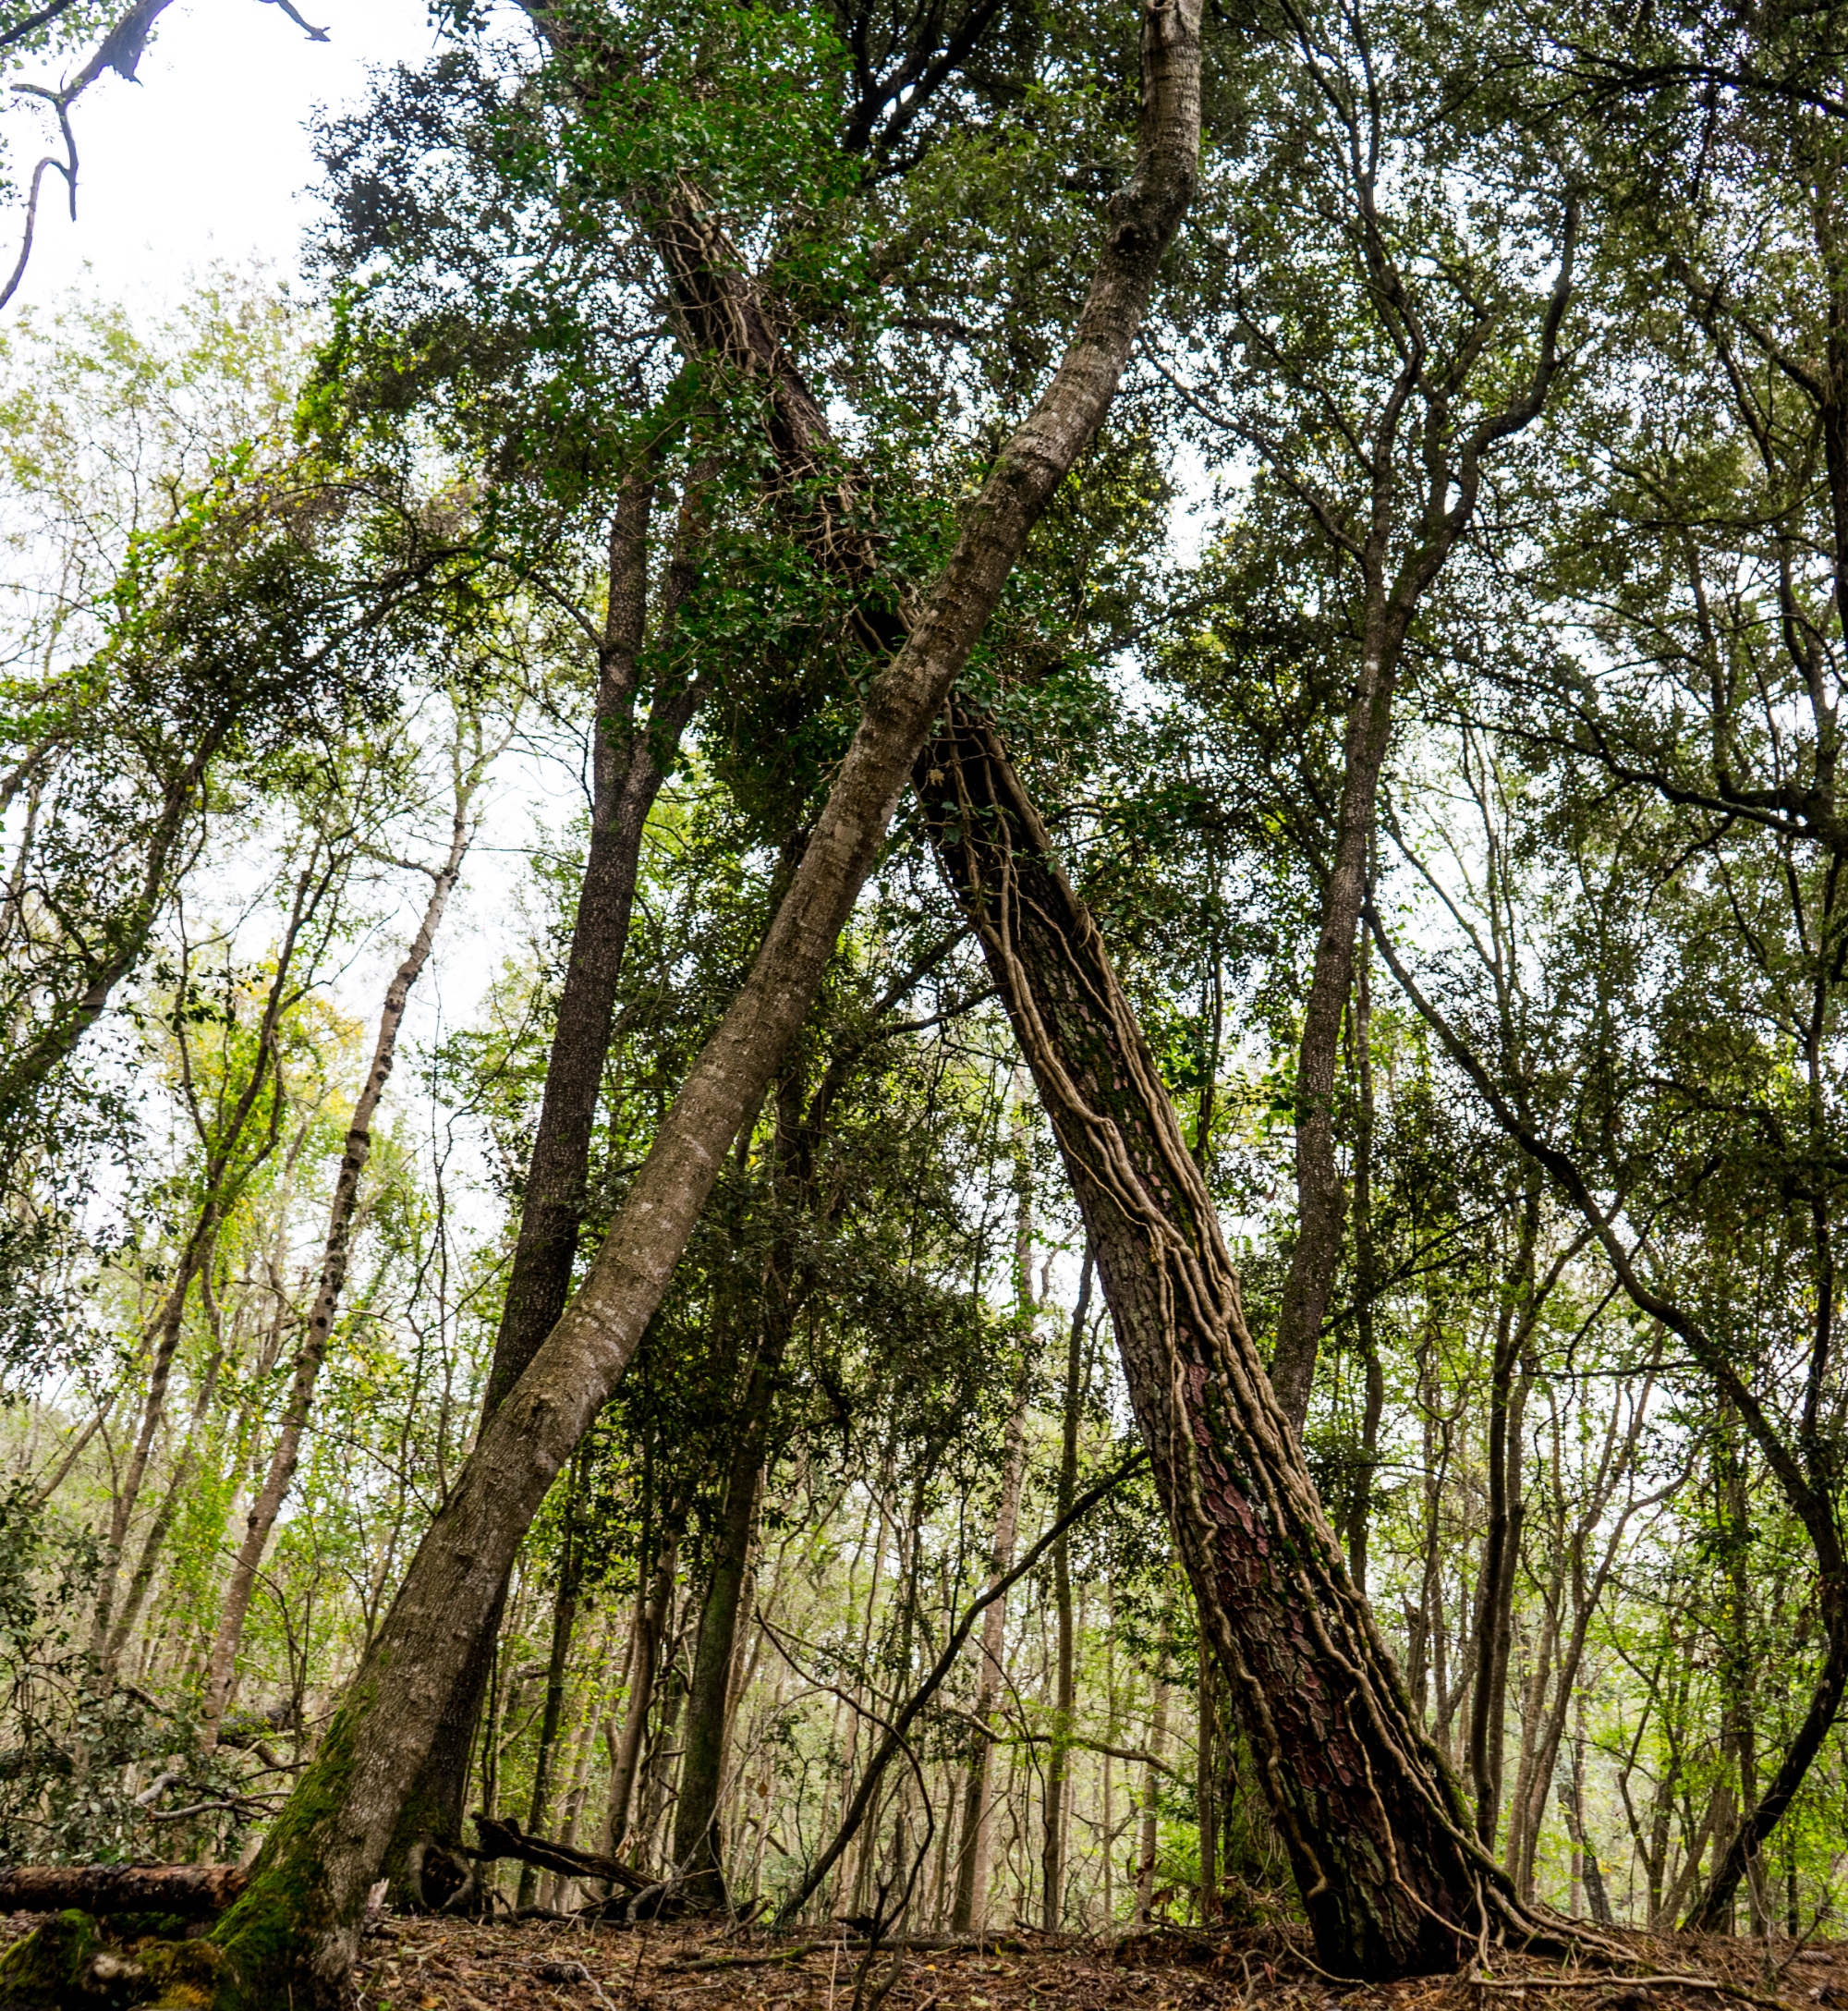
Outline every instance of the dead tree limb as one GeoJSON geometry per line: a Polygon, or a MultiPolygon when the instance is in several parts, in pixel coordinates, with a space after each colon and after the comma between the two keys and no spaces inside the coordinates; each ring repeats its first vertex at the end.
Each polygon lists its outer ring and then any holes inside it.
{"type": "Polygon", "coordinates": [[[473,1816],[481,1845],[467,1854],[482,1862],[508,1859],[568,1876],[616,1884],[632,1893],[643,1891],[655,1883],[616,1859],[523,1833],[516,1821],[503,1822],[478,1812],[473,1816]]]}
{"type": "Polygon", "coordinates": [[[100,1914],[143,1912],[201,1917],[220,1913],[238,1896],[247,1883],[247,1871],[231,1864],[117,1866],[27,1866],[0,1871],[0,1913],[19,1912],[48,1913],[71,1908],[100,1914]]]}

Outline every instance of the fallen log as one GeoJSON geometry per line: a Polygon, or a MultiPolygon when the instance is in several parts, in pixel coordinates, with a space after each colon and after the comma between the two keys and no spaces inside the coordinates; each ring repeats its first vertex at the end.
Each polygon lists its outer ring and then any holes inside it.
{"type": "Polygon", "coordinates": [[[248,1872],[235,1865],[70,1866],[24,1866],[0,1871],[0,1914],[21,1912],[46,1913],[75,1909],[93,1914],[162,1913],[199,1918],[223,1911],[239,1895],[248,1881],[248,1872]]]}
{"type": "Polygon", "coordinates": [[[473,1818],[480,1842],[468,1855],[482,1862],[509,1859],[567,1876],[612,1883],[632,1893],[643,1892],[656,1883],[616,1859],[523,1833],[516,1821],[501,1821],[478,1811],[473,1818]]]}

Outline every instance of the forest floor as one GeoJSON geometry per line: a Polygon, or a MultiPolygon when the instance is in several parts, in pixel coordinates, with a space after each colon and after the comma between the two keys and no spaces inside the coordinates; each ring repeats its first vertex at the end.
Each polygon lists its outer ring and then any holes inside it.
{"type": "MultiPolygon", "coordinates": [[[[863,1944],[665,1922],[628,1928],[572,1922],[465,1921],[389,1916],[369,1927],[356,1983],[355,2011],[1740,2011],[1746,2004],[1793,2011],[1848,2011],[1848,1944],[1802,1946],[1718,1937],[1620,1935],[1636,1955],[1631,1974],[1589,1968],[1568,1977],[1556,1963],[1495,1952],[1494,1981],[1485,1987],[1462,1973],[1368,1986],[1328,1980],[1307,1957],[1307,1937],[1279,1927],[1206,1933],[1165,1927],[1108,1942],[1021,1932],[980,1944],[883,1951],[868,1966],[863,1944]]],[[[39,1924],[32,1915],[0,1920],[0,1945],[39,1924]]]]}
{"type": "Polygon", "coordinates": [[[1848,1944],[1798,1948],[1729,1938],[1623,1936],[1637,1955],[1634,1977],[1587,1969],[1576,1983],[1552,1963],[1496,1955],[1495,1982],[1486,1989],[1460,1975],[1346,1987],[1323,1978],[1288,1932],[1271,1929],[1210,1935],[1160,1929],[1110,1943],[1023,1932],[977,1947],[916,1948],[877,1956],[862,1987],[863,1945],[809,1939],[784,1940],[664,1923],[627,1930],[541,1922],[471,1923],[392,1918],[367,1938],[359,2001],[364,2011],[541,2011],[596,2006],[605,2011],[843,2011],[882,2000],[882,2011],[1174,2011],[1238,2006],[1240,2011],[1721,2011],[1747,2004],[1848,2008],[1848,1944]]]}

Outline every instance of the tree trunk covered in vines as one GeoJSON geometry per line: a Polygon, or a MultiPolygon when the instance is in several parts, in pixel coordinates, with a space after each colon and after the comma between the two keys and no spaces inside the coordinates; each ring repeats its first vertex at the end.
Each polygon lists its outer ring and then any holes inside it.
{"type": "Polygon", "coordinates": [[[1416,1723],[1396,1668],[1358,1593],[1245,1322],[1235,1277],[1207,1192],[1094,922],[1064,877],[992,729],[952,706],[945,729],[919,759],[916,776],[945,876],[977,931],[1063,1152],[1113,1319],[1133,1403],[1200,1614],[1305,1900],[1321,1960],[1339,1974],[1380,1979],[1453,1965],[1486,1907],[1490,1926],[1530,1927],[1503,1875],[1475,1842],[1457,1786],[1416,1723]]]}

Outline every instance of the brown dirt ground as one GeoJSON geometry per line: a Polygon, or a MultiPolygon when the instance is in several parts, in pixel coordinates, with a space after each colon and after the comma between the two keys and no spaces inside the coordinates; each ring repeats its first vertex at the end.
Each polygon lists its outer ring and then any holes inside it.
{"type": "MultiPolygon", "coordinates": [[[[1744,2005],[1848,2011],[1848,1944],[1799,1947],[1720,1938],[1621,1936],[1636,1957],[1627,1975],[1609,1967],[1564,1973],[1559,1964],[1494,1953],[1493,1983],[1486,1988],[1459,1974],[1378,1985],[1344,1985],[1316,1971],[1300,1935],[1276,1928],[1205,1934],[1169,1928],[1106,1943],[1024,1932],[982,1946],[906,1950],[881,2011],[1741,2011],[1744,2005]],[[1696,1977],[1730,1982],[1730,1993],[1695,1986],[1696,1977]]],[[[368,1929],[357,1984],[356,2011],[854,2011],[864,1944],[662,1922],[632,1929],[571,1922],[469,1922],[389,1917],[368,1929]]],[[[38,1923],[20,1914],[0,1924],[1,1944],[38,1923]]],[[[882,1952],[870,1969],[874,1987],[892,1976],[894,1955],[882,1952]]]]}
{"type": "MultiPolygon", "coordinates": [[[[1637,1982],[1605,1968],[1569,1981],[1557,1964],[1497,1956],[1492,1987],[1449,1976],[1373,1986],[1340,1986],[1318,1974],[1293,1936],[1274,1929],[1202,1936],[1171,1929],[1106,1944],[1026,1933],[986,1947],[906,1951],[883,2011],[1190,2011],[1235,2006],[1238,2011],[1720,2011],[1748,2003],[1848,2007],[1848,1947],[1775,1948],[1768,1965],[1763,1944],[1744,1940],[1623,1937],[1636,1955],[1633,1976],[1719,1978],[1734,1984],[1731,1995],[1677,1981],[1637,1982]]],[[[539,1922],[472,1924],[391,1919],[368,1937],[359,1992],[365,2011],[853,2011],[863,1947],[660,1924],[629,1930],[539,1922]]],[[[872,1965],[872,1983],[885,1981],[894,1958],[886,1953],[872,1965]]]]}

